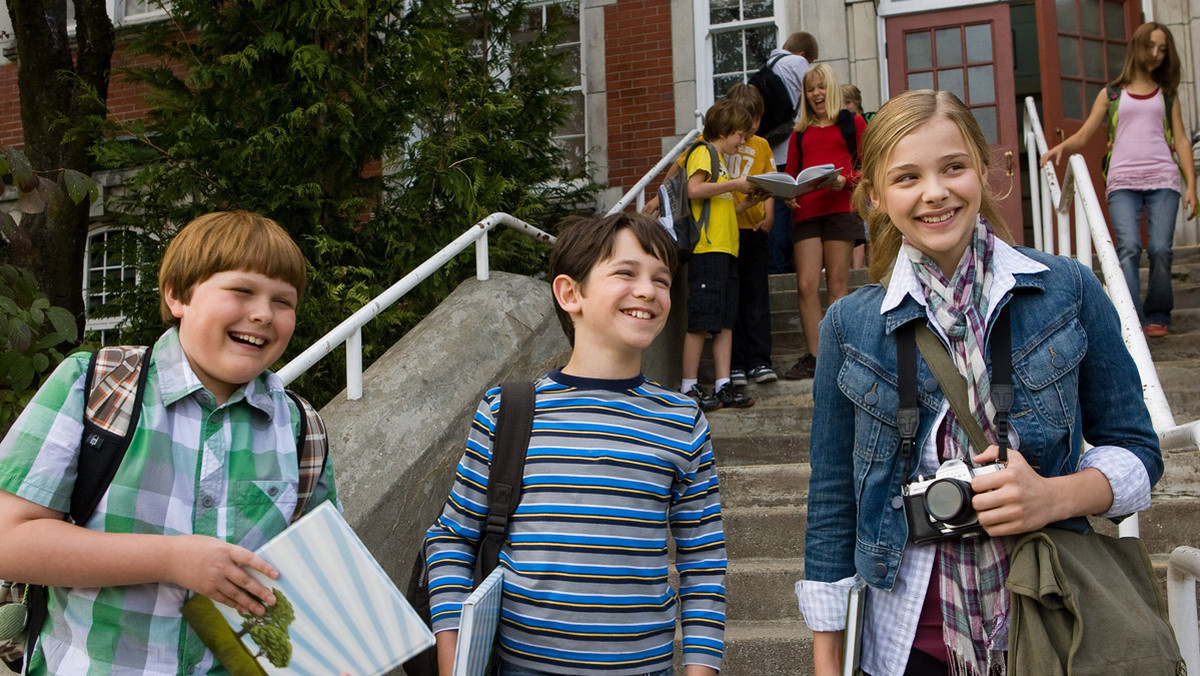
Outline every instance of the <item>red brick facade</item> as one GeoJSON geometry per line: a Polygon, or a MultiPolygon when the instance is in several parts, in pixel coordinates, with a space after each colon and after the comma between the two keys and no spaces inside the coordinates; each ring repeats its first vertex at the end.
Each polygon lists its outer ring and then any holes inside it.
{"type": "Polygon", "coordinates": [[[674,135],[674,113],[675,105],[672,76],[670,0],[621,0],[605,8],[605,43],[607,82],[608,185],[627,190],[662,157],[661,138],[674,135]]]}

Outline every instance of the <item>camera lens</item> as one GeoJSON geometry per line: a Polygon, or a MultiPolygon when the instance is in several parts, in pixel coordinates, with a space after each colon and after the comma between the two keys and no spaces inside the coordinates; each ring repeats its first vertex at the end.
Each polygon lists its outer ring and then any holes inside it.
{"type": "Polygon", "coordinates": [[[972,512],[970,500],[972,493],[969,483],[956,479],[940,479],[929,485],[924,495],[924,500],[927,513],[936,520],[953,524],[972,512]]]}

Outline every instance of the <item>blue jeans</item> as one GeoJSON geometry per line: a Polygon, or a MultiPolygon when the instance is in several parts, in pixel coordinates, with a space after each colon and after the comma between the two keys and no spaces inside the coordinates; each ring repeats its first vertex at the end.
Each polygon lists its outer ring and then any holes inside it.
{"type": "Polygon", "coordinates": [[[793,217],[793,212],[786,205],[782,199],[776,198],[774,202],[775,206],[773,225],[768,234],[769,260],[768,272],[774,274],[795,272],[794,257],[794,249],[790,234],[793,217]]]}
{"type": "Polygon", "coordinates": [[[1160,189],[1143,191],[1123,189],[1113,191],[1108,197],[1109,210],[1117,240],[1117,251],[1121,267],[1138,314],[1143,324],[1151,323],[1169,325],[1173,302],[1171,278],[1173,236],[1180,195],[1176,190],[1160,189]],[[1141,252],[1141,222],[1144,211],[1149,234],[1147,251],[1149,262],[1148,282],[1144,301],[1140,295],[1138,270],[1141,252]]]}
{"type": "MultiPolygon", "coordinates": [[[[543,672],[512,665],[506,662],[501,661],[497,676],[558,676],[549,672],[543,672]]],[[[653,672],[649,672],[643,676],[673,676],[673,669],[670,668],[659,671],[653,672]]]]}

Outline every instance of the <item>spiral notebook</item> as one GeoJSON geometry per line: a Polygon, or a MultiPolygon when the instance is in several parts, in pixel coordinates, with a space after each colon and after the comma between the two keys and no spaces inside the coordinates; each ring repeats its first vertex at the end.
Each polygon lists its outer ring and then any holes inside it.
{"type": "Polygon", "coordinates": [[[492,655],[500,614],[503,583],[503,570],[498,566],[473,592],[464,602],[462,611],[454,664],[453,676],[484,676],[492,655]]]}
{"type": "Polygon", "coordinates": [[[264,616],[242,616],[232,609],[199,595],[184,604],[183,616],[232,676],[286,675],[291,676],[334,676],[345,671],[356,676],[376,676],[389,672],[417,653],[434,644],[434,636],[333,505],[324,502],[255,552],[281,572],[278,580],[271,580],[253,571],[248,571],[276,594],[277,602],[264,616]]]}

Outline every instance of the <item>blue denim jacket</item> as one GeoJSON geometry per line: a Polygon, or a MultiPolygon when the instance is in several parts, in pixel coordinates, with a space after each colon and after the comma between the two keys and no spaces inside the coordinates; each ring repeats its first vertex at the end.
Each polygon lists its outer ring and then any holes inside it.
{"type": "MultiPolygon", "coordinates": [[[[909,321],[926,320],[925,309],[910,296],[886,314],[879,313],[886,289],[876,283],[833,304],[821,324],[819,358],[814,383],[814,412],[810,450],[811,475],[804,577],[830,583],[857,573],[875,588],[892,590],[908,535],[901,494],[903,463],[895,419],[898,405],[895,329],[909,321]]],[[[1144,464],[1152,486],[1161,477],[1163,465],[1157,439],[1143,401],[1140,375],[1121,338],[1118,315],[1093,273],[1074,260],[1021,248],[1020,253],[1050,268],[1037,274],[1015,274],[1015,286],[1000,302],[1010,306],[1015,396],[1011,416],[1023,456],[1043,477],[1070,475],[1078,465],[1084,437],[1094,446],[1111,445],[1128,449],[1144,464]]],[[[921,417],[916,447],[921,448],[927,441],[944,399],[939,388],[918,387],[921,417]]],[[[918,383],[932,382],[932,372],[918,354],[918,383]]],[[[1088,527],[1082,516],[1052,525],[1082,531],[1088,527]]],[[[986,349],[990,354],[990,324],[986,349]]]]}

